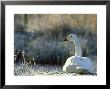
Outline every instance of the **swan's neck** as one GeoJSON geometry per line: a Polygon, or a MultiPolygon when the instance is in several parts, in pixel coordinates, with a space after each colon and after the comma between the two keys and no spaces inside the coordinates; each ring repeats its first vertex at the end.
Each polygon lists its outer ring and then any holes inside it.
{"type": "Polygon", "coordinates": [[[76,52],[75,51],[75,56],[82,56],[82,52],[80,43],[77,37],[74,39],[75,48],[76,52]]]}

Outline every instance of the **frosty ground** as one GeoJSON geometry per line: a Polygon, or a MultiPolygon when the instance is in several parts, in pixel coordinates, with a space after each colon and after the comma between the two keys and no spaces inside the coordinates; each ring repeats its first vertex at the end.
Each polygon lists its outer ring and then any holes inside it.
{"type": "MultiPolygon", "coordinates": [[[[63,67],[62,66],[50,65],[39,65],[41,64],[37,65],[32,65],[34,66],[30,65],[31,66],[27,65],[21,64],[19,65],[14,65],[14,75],[17,76],[76,76],[85,75],[85,74],[81,74],[71,73],[63,72],[63,67]]],[[[88,76],[93,76],[95,75],[86,74],[87,77],[88,76]]]]}

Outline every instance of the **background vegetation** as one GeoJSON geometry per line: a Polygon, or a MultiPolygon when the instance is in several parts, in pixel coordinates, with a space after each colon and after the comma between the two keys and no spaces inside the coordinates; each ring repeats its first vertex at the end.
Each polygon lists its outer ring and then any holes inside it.
{"type": "Polygon", "coordinates": [[[91,59],[91,60],[95,61],[95,65],[96,65],[97,55],[97,15],[95,14],[15,14],[14,17],[14,29],[15,33],[14,38],[14,43],[15,51],[19,49],[20,49],[24,50],[26,54],[34,57],[36,62],[36,64],[49,64],[60,65],[64,65],[65,62],[67,58],[75,54],[74,44],[70,42],[64,42],[63,39],[68,35],[72,33],[76,33],[80,41],[83,53],[83,56],[90,57],[91,59]]]}

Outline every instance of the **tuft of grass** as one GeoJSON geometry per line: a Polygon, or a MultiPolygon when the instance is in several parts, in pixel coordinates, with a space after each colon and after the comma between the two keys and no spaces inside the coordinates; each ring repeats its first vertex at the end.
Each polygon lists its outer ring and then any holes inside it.
{"type": "Polygon", "coordinates": [[[23,64],[19,64],[21,65],[14,65],[14,75],[17,76],[17,75],[21,76],[25,75],[24,76],[28,75],[26,76],[33,75],[34,71],[33,72],[32,66],[30,66],[23,64]]]}

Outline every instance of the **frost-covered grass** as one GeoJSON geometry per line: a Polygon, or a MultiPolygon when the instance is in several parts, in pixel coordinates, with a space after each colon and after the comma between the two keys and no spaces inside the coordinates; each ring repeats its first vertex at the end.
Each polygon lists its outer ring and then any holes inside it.
{"type": "Polygon", "coordinates": [[[14,65],[14,75],[17,76],[81,76],[79,75],[83,76],[82,75],[86,76],[84,75],[89,76],[94,76],[90,74],[81,74],[71,73],[63,72],[63,67],[62,66],[50,65],[40,65],[40,64],[32,66],[33,65],[30,66],[23,64],[19,65],[14,65]]]}
{"type": "MultiPolygon", "coordinates": [[[[20,49],[24,50],[25,54],[29,55],[34,57],[36,62],[39,63],[51,64],[55,64],[64,65],[65,62],[67,58],[74,55],[75,53],[75,44],[74,46],[73,42],[65,42],[63,41],[65,37],[62,35],[60,35],[54,39],[54,37],[52,37],[52,33],[50,36],[44,32],[45,33],[41,33],[44,35],[39,35],[39,33],[37,32],[30,33],[32,32],[15,32],[15,40],[14,38],[15,42],[14,43],[15,51],[20,49]],[[34,36],[33,38],[33,33],[34,35],[34,36]]],[[[90,35],[83,35],[85,36],[78,35],[81,45],[82,50],[82,54],[83,52],[82,56],[87,57],[91,56],[92,61],[93,60],[98,60],[96,59],[97,53],[97,48],[96,35],[91,37],[88,36],[90,35]],[[95,58],[93,57],[94,55],[95,57],[95,58]]],[[[49,31],[48,32],[49,34],[49,31]]]]}

